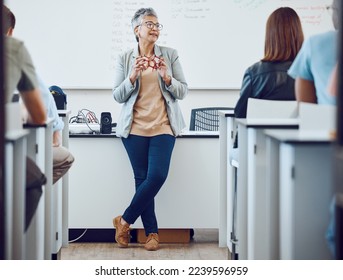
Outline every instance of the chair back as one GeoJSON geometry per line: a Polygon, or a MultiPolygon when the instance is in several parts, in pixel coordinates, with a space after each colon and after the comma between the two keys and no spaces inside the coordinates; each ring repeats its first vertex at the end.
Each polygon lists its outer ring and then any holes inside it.
{"type": "Polygon", "coordinates": [[[6,104],[5,105],[5,112],[6,116],[5,131],[8,132],[14,130],[19,130],[23,129],[23,122],[22,118],[21,107],[19,102],[11,102],[6,104]]]}
{"type": "Polygon", "coordinates": [[[247,114],[247,118],[297,118],[298,114],[298,102],[294,100],[269,100],[263,99],[249,98],[248,101],[247,114]]]}
{"type": "Polygon", "coordinates": [[[191,110],[191,114],[190,125],[189,130],[194,131],[218,131],[219,129],[219,111],[222,110],[231,110],[235,108],[229,107],[207,107],[205,108],[196,108],[191,110]]]}
{"type": "Polygon", "coordinates": [[[332,132],[336,130],[336,115],[337,107],[334,105],[315,104],[311,103],[301,102],[299,104],[299,130],[302,132],[322,132],[327,133],[332,132]]]}

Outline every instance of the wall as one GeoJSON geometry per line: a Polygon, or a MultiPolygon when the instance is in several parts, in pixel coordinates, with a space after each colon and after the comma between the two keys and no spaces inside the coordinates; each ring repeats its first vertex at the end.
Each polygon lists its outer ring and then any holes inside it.
{"type": "Polygon", "coordinates": [[[210,0],[174,0],[164,1],[150,0],[130,1],[102,0],[101,5],[92,0],[55,1],[37,0],[24,1],[20,0],[6,0],[6,4],[13,10],[17,17],[15,36],[24,40],[28,47],[38,70],[48,85],[56,84],[65,89],[68,94],[68,106],[72,111],[72,115],[76,115],[78,110],[84,108],[94,111],[98,117],[102,111],[110,111],[115,121],[121,106],[115,103],[111,96],[112,75],[115,55],[130,46],[134,40],[129,22],[134,11],[141,6],[150,6],[155,7],[164,26],[160,38],[160,44],[177,47],[187,80],[191,89],[188,97],[179,103],[188,124],[190,111],[194,107],[221,106],[234,106],[238,97],[238,92],[245,69],[262,57],[265,23],[268,15],[279,6],[292,6],[300,15],[306,36],[332,28],[331,18],[325,8],[332,0],[210,0]],[[199,30],[206,35],[206,39],[199,35],[199,30]],[[211,88],[203,91],[199,88],[211,88]],[[216,51],[210,51],[214,46],[216,51]]]}
{"type": "Polygon", "coordinates": [[[270,13],[277,8],[283,6],[293,7],[300,16],[306,37],[333,28],[331,18],[325,7],[333,0],[162,0],[127,0],[123,1],[113,0],[61,0],[57,1],[35,0],[26,1],[20,0],[7,0],[8,4],[18,18],[14,35],[24,40],[28,47],[38,70],[44,74],[48,84],[57,84],[64,88],[106,89],[112,87],[115,61],[119,53],[136,45],[130,22],[132,16],[138,8],[150,6],[155,8],[164,27],[160,34],[158,44],[177,48],[189,88],[196,89],[240,89],[242,77],[246,68],[263,57],[265,24],[270,13]]]}

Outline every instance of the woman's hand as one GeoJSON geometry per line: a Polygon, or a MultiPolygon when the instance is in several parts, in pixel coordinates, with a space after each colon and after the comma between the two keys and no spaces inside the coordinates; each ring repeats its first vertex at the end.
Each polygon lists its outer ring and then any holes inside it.
{"type": "Polygon", "coordinates": [[[171,77],[168,73],[168,69],[164,59],[162,56],[159,60],[157,70],[159,74],[162,78],[164,82],[165,82],[167,86],[170,86],[171,82],[171,77]]]}
{"type": "Polygon", "coordinates": [[[135,81],[136,81],[139,76],[141,72],[147,69],[149,65],[149,59],[145,56],[140,56],[138,57],[137,57],[133,66],[130,76],[130,80],[133,85],[135,81]]]}

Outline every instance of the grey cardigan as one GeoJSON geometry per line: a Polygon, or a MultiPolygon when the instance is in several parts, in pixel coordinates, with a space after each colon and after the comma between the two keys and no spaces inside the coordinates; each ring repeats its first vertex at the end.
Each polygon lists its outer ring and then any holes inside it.
{"type": "MultiPolygon", "coordinates": [[[[139,77],[133,85],[132,85],[129,78],[135,59],[139,54],[137,44],[137,47],[122,54],[117,59],[115,67],[115,75],[113,92],[113,96],[116,101],[123,104],[121,112],[117,123],[116,132],[117,136],[126,138],[130,133],[133,117],[133,108],[139,92],[140,86],[140,81],[139,77]]],[[[188,87],[182,70],[177,51],[171,48],[155,45],[154,50],[155,55],[160,56],[164,58],[170,72],[169,74],[172,78],[171,85],[168,87],[159,75],[159,84],[164,98],[166,102],[168,116],[172,130],[176,137],[186,126],[177,100],[181,100],[188,94],[188,87]]]]}

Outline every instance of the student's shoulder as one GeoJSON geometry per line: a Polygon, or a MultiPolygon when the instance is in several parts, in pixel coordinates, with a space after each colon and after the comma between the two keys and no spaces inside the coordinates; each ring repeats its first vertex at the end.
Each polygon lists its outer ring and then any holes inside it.
{"type": "Polygon", "coordinates": [[[24,61],[28,63],[32,64],[32,61],[30,53],[23,41],[13,37],[7,37],[5,42],[6,46],[6,55],[10,57],[15,60],[18,60],[22,62],[24,61]]]}
{"type": "Polygon", "coordinates": [[[25,48],[24,42],[16,38],[7,36],[5,38],[6,47],[11,51],[17,51],[23,48],[25,48]]]}
{"type": "Polygon", "coordinates": [[[316,34],[315,34],[309,37],[307,41],[312,44],[324,43],[328,43],[329,40],[335,40],[337,36],[337,31],[333,31],[334,30],[330,31],[324,32],[316,34]]]}
{"type": "Polygon", "coordinates": [[[260,72],[264,72],[268,66],[270,64],[262,61],[258,61],[253,64],[246,69],[246,74],[253,75],[259,74],[260,72]]]}

